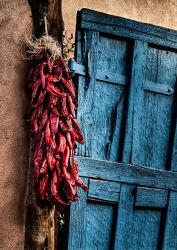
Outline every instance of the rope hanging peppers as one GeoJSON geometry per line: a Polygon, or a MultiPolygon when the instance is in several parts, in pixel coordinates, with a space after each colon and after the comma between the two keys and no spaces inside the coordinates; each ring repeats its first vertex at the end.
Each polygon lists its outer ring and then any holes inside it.
{"type": "Polygon", "coordinates": [[[29,113],[30,117],[30,122],[32,142],[32,163],[34,170],[35,182],[39,199],[43,201],[47,201],[51,203],[59,206],[68,204],[79,199],[77,192],[77,187],[81,187],[85,191],[87,191],[87,187],[81,180],[78,175],[78,164],[75,159],[76,141],[82,145],[84,142],[83,134],[76,119],[75,112],[77,105],[75,98],[76,94],[74,86],[70,76],[70,72],[68,67],[61,56],[56,56],[53,58],[49,50],[44,49],[33,55],[31,62],[31,68],[29,72],[29,82],[31,83],[32,93],[29,113]]]}

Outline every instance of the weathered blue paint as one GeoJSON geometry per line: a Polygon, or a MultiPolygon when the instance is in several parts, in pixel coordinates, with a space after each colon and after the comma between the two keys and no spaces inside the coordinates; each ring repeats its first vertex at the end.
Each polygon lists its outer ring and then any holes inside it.
{"type": "Polygon", "coordinates": [[[160,208],[164,208],[167,206],[168,202],[168,190],[159,189],[153,188],[141,187],[137,187],[136,194],[135,206],[138,207],[143,207],[160,208]]]}
{"type": "MultiPolygon", "coordinates": [[[[121,85],[128,85],[128,80],[126,76],[118,73],[112,73],[111,75],[109,71],[107,71],[97,70],[96,75],[96,80],[99,81],[116,84],[121,85]]],[[[166,84],[158,83],[149,81],[145,81],[144,86],[144,90],[165,95],[171,95],[174,93],[174,89],[168,85],[166,84]]],[[[73,76],[77,74],[77,75],[81,75],[86,76],[86,67],[82,65],[77,63],[74,59],[70,59],[69,62],[69,66],[73,76]]]]}
{"type": "Polygon", "coordinates": [[[95,200],[106,201],[115,202],[117,203],[119,199],[120,187],[121,187],[120,183],[109,181],[98,180],[90,179],[89,186],[88,197],[91,199],[97,201],[95,200]]]}
{"type": "Polygon", "coordinates": [[[127,37],[134,40],[140,40],[145,41],[149,43],[161,45],[167,47],[173,48],[177,48],[177,38],[176,31],[152,25],[146,24],[131,20],[126,19],[121,17],[117,17],[86,9],[83,9],[79,14],[79,18],[80,20],[78,24],[79,28],[82,29],[94,30],[100,32],[117,36],[122,37],[127,37]]]}
{"type": "Polygon", "coordinates": [[[159,169],[145,167],[124,163],[119,163],[108,161],[97,160],[87,157],[82,157],[78,156],[77,158],[80,165],[80,175],[86,177],[102,180],[118,182],[122,183],[126,183],[137,184],[141,186],[151,187],[169,190],[177,191],[177,172],[161,170],[159,169]]]}
{"type": "Polygon", "coordinates": [[[85,135],[85,145],[79,145],[77,154],[80,167],[80,174],[89,187],[88,194],[79,191],[81,199],[72,205],[70,211],[68,250],[154,250],[158,249],[171,250],[177,249],[176,231],[177,227],[177,135],[177,97],[177,32],[162,28],[100,13],[84,9],[78,15],[76,38],[76,59],[78,70],[77,80],[78,86],[78,99],[79,107],[77,116],[85,135]]]}

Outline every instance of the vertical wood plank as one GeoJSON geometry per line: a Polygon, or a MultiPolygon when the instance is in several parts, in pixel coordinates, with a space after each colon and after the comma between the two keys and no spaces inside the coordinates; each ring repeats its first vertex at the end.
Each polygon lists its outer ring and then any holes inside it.
{"type": "Polygon", "coordinates": [[[172,154],[171,169],[173,171],[177,171],[177,121],[176,124],[175,133],[174,137],[173,150],[172,154]]]}
{"type": "Polygon", "coordinates": [[[87,220],[87,231],[85,232],[86,236],[86,247],[82,250],[106,250],[111,249],[112,243],[111,241],[112,237],[112,231],[114,220],[114,214],[115,208],[114,206],[110,204],[102,203],[99,201],[95,202],[89,201],[87,207],[87,215],[85,219],[87,220]]]}
{"type": "Polygon", "coordinates": [[[161,210],[159,209],[155,209],[148,207],[143,207],[145,208],[138,209],[138,208],[134,209],[134,213],[132,227],[132,232],[131,242],[132,242],[131,246],[128,250],[160,250],[161,248],[159,244],[159,240],[161,241],[163,238],[160,239],[161,225],[161,210]]]}
{"type": "Polygon", "coordinates": [[[134,187],[136,186],[132,185],[123,184],[121,188],[119,204],[118,203],[118,208],[117,225],[116,229],[115,236],[114,250],[121,250],[130,249],[133,243],[134,242],[131,242],[132,229],[133,213],[134,199],[133,190],[136,188],[134,187]]]}
{"type": "MultiPolygon", "coordinates": [[[[70,210],[70,215],[69,230],[68,249],[69,250],[82,250],[86,249],[86,219],[87,199],[87,193],[81,190],[79,190],[80,201],[79,199],[79,201],[72,204],[70,210]]],[[[86,178],[82,178],[82,179],[87,186],[88,184],[88,179],[86,178]]]]}
{"type": "Polygon", "coordinates": [[[78,28],[79,27],[76,27],[75,42],[75,46],[74,57],[77,63],[82,64],[83,64],[82,48],[82,35],[84,32],[85,31],[81,32],[78,28]]]}
{"type": "Polygon", "coordinates": [[[86,143],[83,145],[78,145],[78,155],[87,156],[93,157],[92,156],[93,152],[92,147],[93,141],[91,137],[94,124],[93,116],[92,115],[93,111],[94,92],[96,79],[97,61],[98,52],[97,49],[99,38],[99,32],[89,31],[85,32],[84,31],[82,43],[83,51],[84,51],[82,55],[85,62],[86,70],[86,77],[79,77],[78,90],[78,102],[79,106],[77,114],[77,118],[80,125],[83,131],[86,143]]]}
{"type": "Polygon", "coordinates": [[[27,210],[26,223],[25,242],[24,249],[27,250],[32,249],[39,250],[47,248],[54,250],[54,234],[55,230],[54,215],[54,208],[44,207],[42,208],[35,204],[29,204],[27,210]]]}
{"type": "MultiPolygon", "coordinates": [[[[143,105],[144,107],[144,114],[142,126],[142,131],[141,144],[144,152],[141,158],[141,164],[148,167],[153,168],[157,168],[169,170],[170,169],[171,159],[174,137],[174,130],[176,111],[175,112],[176,106],[176,91],[171,95],[167,96],[156,93],[156,94],[145,90],[144,101],[143,105]]],[[[166,84],[171,88],[175,89],[176,80],[177,74],[177,53],[173,51],[168,51],[164,48],[152,47],[154,46],[150,45],[148,51],[146,70],[146,81],[152,81],[155,88],[156,82],[160,84],[166,84]]]]}
{"type": "Polygon", "coordinates": [[[169,202],[167,215],[165,231],[163,246],[163,250],[176,250],[177,248],[177,239],[176,235],[177,229],[177,192],[171,191],[169,199],[169,202]]]}
{"type": "Polygon", "coordinates": [[[122,151],[122,131],[123,123],[122,125],[124,106],[124,100],[125,86],[121,86],[114,84],[110,84],[107,82],[95,81],[95,75],[98,68],[104,74],[106,69],[109,73],[107,76],[108,80],[112,73],[120,72],[120,73],[128,74],[129,57],[130,45],[127,41],[123,41],[110,37],[104,37],[102,34],[93,41],[92,47],[90,47],[91,39],[89,36],[90,32],[85,32],[86,41],[82,40],[83,45],[81,47],[85,45],[86,49],[82,51],[82,57],[87,58],[87,54],[89,54],[90,62],[88,66],[85,60],[86,67],[90,68],[89,72],[91,77],[89,84],[87,77],[79,76],[78,98],[79,102],[78,118],[85,134],[85,145],[78,146],[78,155],[89,156],[98,159],[108,159],[117,161],[119,157],[120,151],[122,151]],[[93,69],[92,64],[97,64],[93,69]]]}
{"type": "Polygon", "coordinates": [[[126,131],[124,143],[123,158],[123,162],[132,163],[138,163],[138,160],[140,156],[140,152],[142,153],[140,149],[140,145],[139,145],[141,133],[140,134],[141,127],[143,102],[144,91],[145,71],[146,59],[147,55],[148,45],[146,42],[136,40],[134,44],[132,64],[132,68],[131,83],[129,92],[128,113],[126,127],[126,131]]]}

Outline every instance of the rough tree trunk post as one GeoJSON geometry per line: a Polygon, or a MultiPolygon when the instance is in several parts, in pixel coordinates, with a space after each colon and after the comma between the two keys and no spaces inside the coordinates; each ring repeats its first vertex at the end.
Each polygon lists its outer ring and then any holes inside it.
{"type": "MultiPolygon", "coordinates": [[[[27,204],[26,222],[25,245],[25,249],[30,250],[34,249],[35,250],[46,249],[55,250],[55,228],[54,215],[55,213],[54,208],[47,205],[42,207],[39,205],[35,198],[34,190],[33,177],[33,172],[30,167],[27,204]]],[[[48,23],[48,34],[52,36],[58,40],[58,41],[62,46],[62,34],[64,29],[64,25],[62,15],[62,0],[28,0],[29,6],[30,4],[32,14],[33,22],[33,35],[37,38],[41,37],[45,31],[44,16],[46,16],[48,23]]]]}

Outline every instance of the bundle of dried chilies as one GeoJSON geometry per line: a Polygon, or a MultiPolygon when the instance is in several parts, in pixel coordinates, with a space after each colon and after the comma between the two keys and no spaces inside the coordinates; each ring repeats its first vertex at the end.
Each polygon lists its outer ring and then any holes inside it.
{"type": "Polygon", "coordinates": [[[78,164],[75,158],[76,142],[83,144],[84,142],[83,134],[76,119],[75,112],[77,106],[75,89],[70,76],[70,71],[63,58],[57,52],[57,44],[51,39],[43,37],[38,43],[36,47],[35,46],[30,54],[30,67],[28,83],[31,87],[32,93],[30,107],[29,111],[32,143],[32,163],[34,170],[35,182],[39,199],[43,201],[47,201],[56,205],[66,205],[73,201],[78,200],[77,187],[80,187],[87,192],[87,187],[81,180],[78,175],[78,164]],[[54,46],[53,51],[51,47],[51,40],[54,46]],[[46,43],[46,39],[50,40],[48,44],[46,43]]]}

